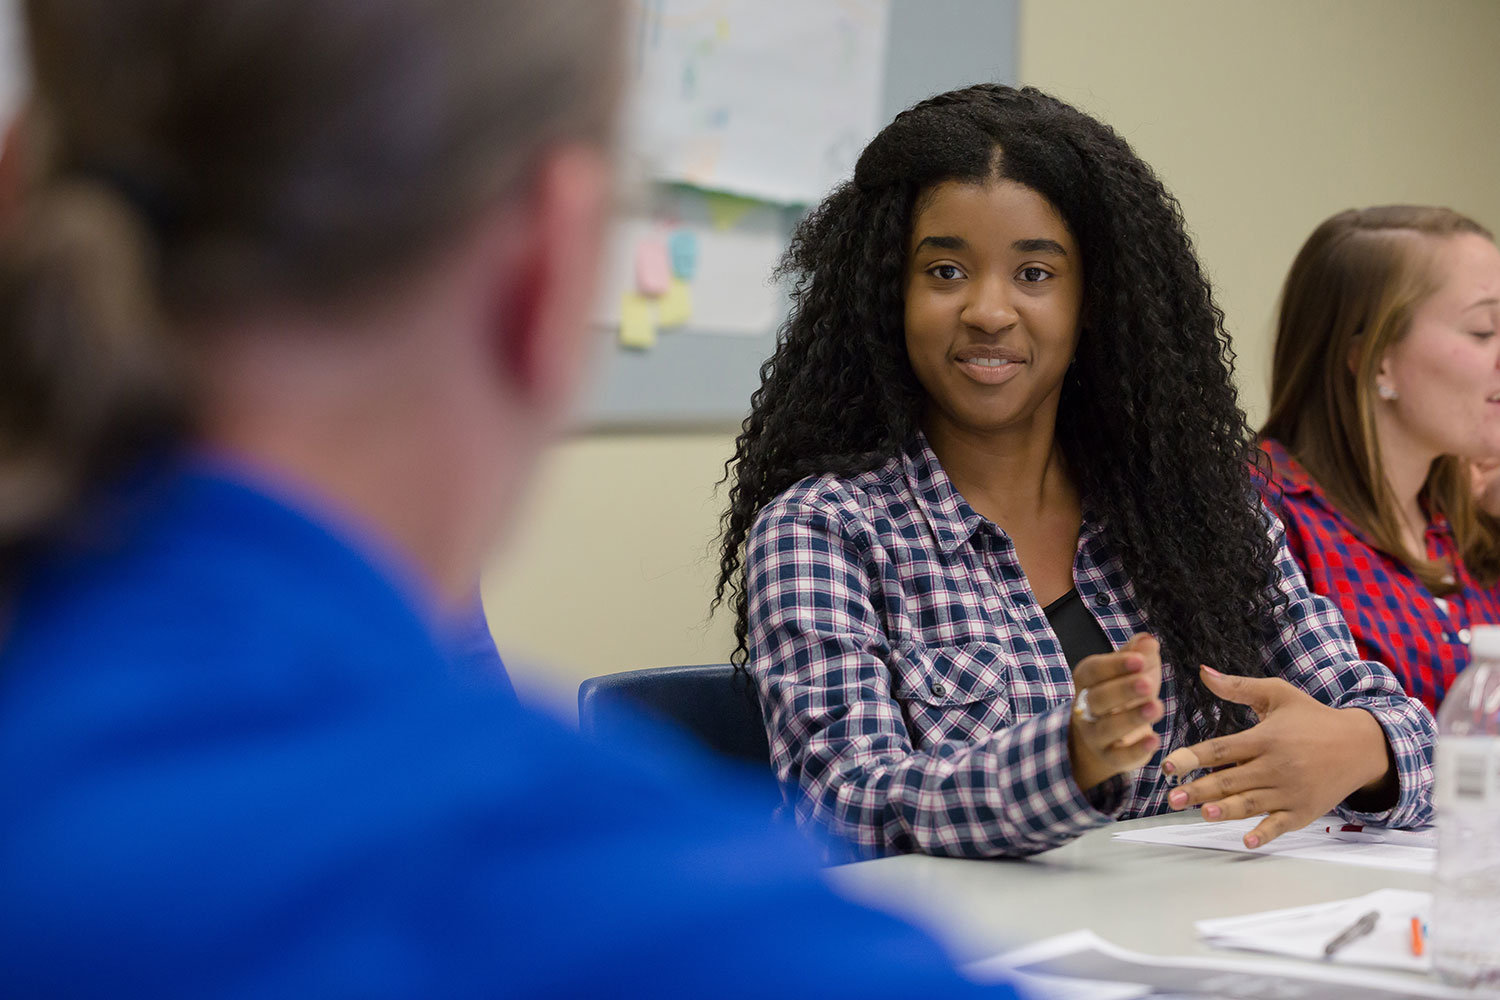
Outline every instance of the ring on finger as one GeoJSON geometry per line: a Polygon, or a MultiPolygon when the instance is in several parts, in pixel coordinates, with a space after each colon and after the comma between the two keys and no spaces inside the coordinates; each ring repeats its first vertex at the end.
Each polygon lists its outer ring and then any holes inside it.
{"type": "Polygon", "coordinates": [[[1079,715],[1086,722],[1092,723],[1097,721],[1097,718],[1090,709],[1088,700],[1089,690],[1085,689],[1077,693],[1074,705],[1074,712],[1079,715]]]}

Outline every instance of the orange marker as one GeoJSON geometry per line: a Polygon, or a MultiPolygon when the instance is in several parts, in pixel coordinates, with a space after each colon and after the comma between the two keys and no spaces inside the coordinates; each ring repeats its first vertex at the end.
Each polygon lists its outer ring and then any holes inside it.
{"type": "Polygon", "coordinates": [[[1421,919],[1415,916],[1411,920],[1411,951],[1414,957],[1422,957],[1424,950],[1424,940],[1421,919]]]}

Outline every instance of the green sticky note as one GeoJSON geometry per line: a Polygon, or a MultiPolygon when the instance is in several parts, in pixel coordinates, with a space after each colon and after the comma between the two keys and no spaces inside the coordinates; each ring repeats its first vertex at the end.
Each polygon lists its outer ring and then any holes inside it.
{"type": "Polygon", "coordinates": [[[715,229],[726,230],[739,223],[759,202],[753,199],[720,192],[711,192],[706,195],[707,206],[715,229]]]}

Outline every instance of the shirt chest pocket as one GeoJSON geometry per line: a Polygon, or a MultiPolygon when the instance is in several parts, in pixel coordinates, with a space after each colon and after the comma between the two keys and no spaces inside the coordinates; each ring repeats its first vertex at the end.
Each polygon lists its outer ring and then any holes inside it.
{"type": "Polygon", "coordinates": [[[908,646],[897,651],[892,667],[892,692],[900,703],[914,747],[921,750],[950,739],[973,744],[1010,725],[1014,716],[1010,696],[1010,666],[1001,647],[987,643],[972,643],[950,647],[908,646]]]}

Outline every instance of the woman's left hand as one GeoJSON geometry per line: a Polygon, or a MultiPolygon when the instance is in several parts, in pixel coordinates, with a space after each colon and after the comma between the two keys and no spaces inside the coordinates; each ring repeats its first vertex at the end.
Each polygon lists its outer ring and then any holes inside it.
{"type": "Polygon", "coordinates": [[[1243,839],[1246,846],[1253,849],[1319,818],[1357,791],[1377,791],[1391,776],[1386,737],[1375,717],[1361,709],[1333,709],[1280,678],[1250,678],[1226,675],[1202,666],[1200,675],[1209,690],[1222,699],[1251,707],[1260,721],[1248,730],[1176,750],[1162,762],[1165,774],[1185,775],[1200,768],[1220,768],[1169,792],[1168,803],[1176,811],[1200,804],[1203,817],[1211,821],[1231,820],[1266,814],[1265,819],[1243,839]]]}

